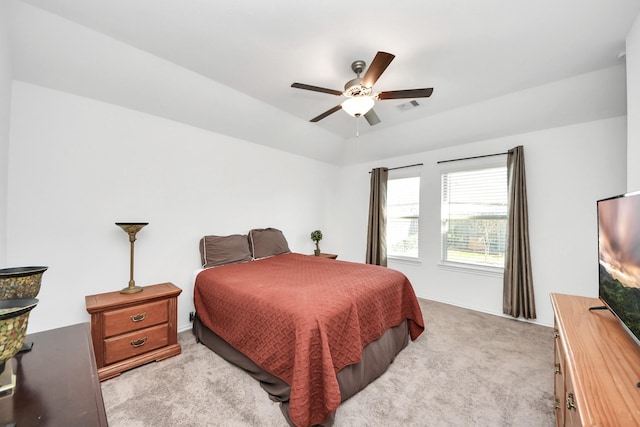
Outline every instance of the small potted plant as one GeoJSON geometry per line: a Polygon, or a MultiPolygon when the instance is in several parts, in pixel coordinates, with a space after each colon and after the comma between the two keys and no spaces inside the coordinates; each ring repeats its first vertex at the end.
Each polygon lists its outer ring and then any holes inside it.
{"type": "Polygon", "coordinates": [[[311,240],[315,242],[316,248],[314,251],[314,256],[319,256],[321,252],[319,246],[319,241],[322,240],[323,236],[321,230],[316,230],[312,232],[311,233],[311,240]]]}

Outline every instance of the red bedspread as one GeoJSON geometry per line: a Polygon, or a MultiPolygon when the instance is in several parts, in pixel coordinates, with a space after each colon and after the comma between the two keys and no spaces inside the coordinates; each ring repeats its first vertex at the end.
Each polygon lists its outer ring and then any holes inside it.
{"type": "Polygon", "coordinates": [[[359,362],[363,347],[381,336],[384,331],[409,319],[410,338],[416,339],[424,329],[422,314],[410,282],[402,273],[388,268],[328,259],[298,254],[285,254],[261,260],[209,269],[198,274],[196,281],[194,299],[196,310],[203,324],[265,369],[290,384],[290,417],[297,426],[308,426],[320,423],[339,406],[341,399],[336,373],[345,366],[359,362]]]}

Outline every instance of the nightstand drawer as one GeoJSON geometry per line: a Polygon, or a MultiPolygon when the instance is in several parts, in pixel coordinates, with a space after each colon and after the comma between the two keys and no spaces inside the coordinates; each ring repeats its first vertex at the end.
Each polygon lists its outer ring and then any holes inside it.
{"type": "Polygon", "coordinates": [[[165,298],[165,300],[147,303],[121,309],[109,311],[104,313],[104,337],[107,338],[124,333],[133,331],[168,322],[168,302],[165,298]]]}
{"type": "Polygon", "coordinates": [[[105,364],[109,364],[133,357],[164,346],[168,345],[168,324],[162,324],[116,337],[104,340],[105,360],[105,364]]]}

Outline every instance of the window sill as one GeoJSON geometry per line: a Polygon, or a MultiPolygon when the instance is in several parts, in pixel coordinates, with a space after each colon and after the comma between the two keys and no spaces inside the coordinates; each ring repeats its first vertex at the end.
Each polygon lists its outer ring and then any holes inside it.
{"type": "Polygon", "coordinates": [[[413,257],[393,256],[387,256],[388,263],[389,262],[397,262],[407,264],[416,265],[420,265],[422,261],[418,258],[413,257]]]}
{"type": "Polygon", "coordinates": [[[438,265],[440,269],[451,271],[460,272],[477,275],[489,276],[494,277],[503,277],[504,273],[504,268],[500,267],[481,266],[447,261],[440,261],[438,265]]]}

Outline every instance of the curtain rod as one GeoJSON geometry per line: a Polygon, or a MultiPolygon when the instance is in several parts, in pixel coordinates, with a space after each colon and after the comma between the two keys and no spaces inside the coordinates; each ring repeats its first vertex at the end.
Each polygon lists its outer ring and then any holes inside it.
{"type": "MultiPolygon", "coordinates": [[[[423,163],[419,163],[417,164],[408,165],[397,167],[391,168],[387,168],[387,170],[393,170],[406,168],[419,166],[423,166],[423,163]]],[[[371,171],[368,172],[371,173],[371,171]]]]}
{"type": "Polygon", "coordinates": [[[508,154],[508,152],[504,152],[502,153],[498,153],[483,155],[469,157],[454,159],[438,161],[437,164],[445,163],[450,162],[466,160],[495,156],[504,155],[508,154]]]}

